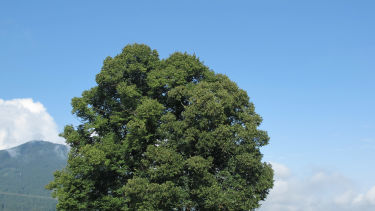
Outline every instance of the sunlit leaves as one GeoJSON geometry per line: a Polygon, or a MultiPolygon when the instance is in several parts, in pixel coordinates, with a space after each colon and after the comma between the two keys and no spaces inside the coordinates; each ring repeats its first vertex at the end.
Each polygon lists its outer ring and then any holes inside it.
{"type": "Polygon", "coordinates": [[[97,86],[83,92],[81,97],[72,98],[73,113],[82,121],[78,127],[66,126],[63,134],[71,148],[67,167],[55,173],[55,180],[48,186],[59,200],[58,210],[232,210],[249,210],[258,207],[260,200],[264,200],[273,184],[273,172],[270,166],[262,162],[259,147],[266,145],[269,139],[267,132],[257,129],[262,120],[255,110],[246,93],[224,75],[216,74],[202,63],[196,56],[178,52],[161,61],[156,51],[144,45],[135,44],[126,46],[118,56],[106,58],[101,71],[96,77],[97,86]]]}

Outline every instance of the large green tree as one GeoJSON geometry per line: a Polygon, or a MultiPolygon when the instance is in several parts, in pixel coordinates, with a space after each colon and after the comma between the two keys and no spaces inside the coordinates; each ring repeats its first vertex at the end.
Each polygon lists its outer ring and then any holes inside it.
{"type": "Polygon", "coordinates": [[[66,168],[55,173],[55,180],[47,186],[58,199],[57,209],[70,211],[79,210],[174,210],[252,210],[260,206],[260,201],[265,199],[273,184],[273,171],[269,164],[262,162],[262,155],[259,148],[267,144],[269,139],[266,132],[258,129],[262,119],[254,110],[254,106],[249,100],[248,94],[223,74],[216,74],[202,63],[196,56],[178,52],[171,55],[166,59],[160,60],[157,52],[144,44],[127,45],[118,56],[105,58],[101,72],[96,76],[97,86],[83,92],[81,97],[72,98],[73,113],[82,121],[78,127],[66,126],[62,134],[71,148],[66,168]]]}

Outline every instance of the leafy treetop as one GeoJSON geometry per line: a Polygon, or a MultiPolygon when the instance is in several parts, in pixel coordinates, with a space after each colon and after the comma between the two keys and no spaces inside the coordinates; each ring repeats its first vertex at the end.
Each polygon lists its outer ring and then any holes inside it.
{"type": "Polygon", "coordinates": [[[78,127],[66,126],[62,135],[71,147],[67,167],[55,173],[55,180],[47,186],[58,199],[58,210],[220,210],[251,210],[260,206],[260,201],[265,199],[273,184],[273,172],[271,166],[261,161],[262,157],[259,148],[267,144],[269,139],[267,132],[257,129],[263,119],[254,111],[254,105],[250,102],[246,92],[240,88],[225,75],[216,74],[207,67],[194,55],[177,52],[160,61],[157,52],[144,44],[127,45],[118,56],[105,58],[101,72],[96,76],[97,86],[83,92],[81,97],[72,98],[73,113],[81,119],[82,123],[78,127]]]}

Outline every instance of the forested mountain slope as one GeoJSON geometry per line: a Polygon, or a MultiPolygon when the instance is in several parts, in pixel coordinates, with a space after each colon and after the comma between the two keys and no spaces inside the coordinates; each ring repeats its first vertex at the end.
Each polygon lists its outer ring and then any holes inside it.
{"type": "Polygon", "coordinates": [[[0,150],[0,211],[54,211],[57,201],[50,196],[50,192],[44,188],[53,178],[53,173],[55,170],[63,168],[66,164],[68,149],[66,146],[43,141],[32,141],[13,148],[5,150],[0,150]]]}

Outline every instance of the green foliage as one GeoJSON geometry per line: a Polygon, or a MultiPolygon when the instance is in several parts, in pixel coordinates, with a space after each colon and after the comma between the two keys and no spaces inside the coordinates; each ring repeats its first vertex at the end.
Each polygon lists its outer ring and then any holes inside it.
{"type": "Polygon", "coordinates": [[[178,52],[163,60],[159,59],[157,52],[144,45],[135,44],[126,46],[120,54],[113,58],[106,58],[101,71],[96,77],[97,86],[83,92],[82,97],[72,98],[73,113],[83,121],[78,127],[66,126],[63,134],[71,148],[66,169],[55,172],[55,179],[48,187],[58,199],[57,210],[64,210],[206,210],[249,210],[259,207],[259,202],[265,199],[273,183],[273,172],[270,165],[262,162],[262,155],[259,148],[267,144],[269,139],[267,132],[257,129],[263,119],[254,111],[254,105],[250,102],[246,92],[240,89],[224,75],[216,74],[203,64],[196,56],[178,52]]]}

